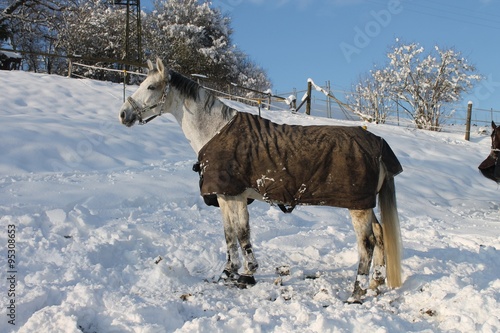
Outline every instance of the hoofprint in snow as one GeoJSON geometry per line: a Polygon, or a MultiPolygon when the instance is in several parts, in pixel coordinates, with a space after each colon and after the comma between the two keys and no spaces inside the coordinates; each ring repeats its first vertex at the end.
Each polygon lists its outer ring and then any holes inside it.
{"type": "MultiPolygon", "coordinates": [[[[405,331],[420,332],[495,332],[500,329],[499,297],[500,293],[499,218],[498,186],[477,173],[477,166],[489,152],[490,136],[474,135],[469,143],[460,134],[436,133],[368,123],[369,130],[385,138],[398,156],[405,170],[396,180],[404,250],[402,287],[368,299],[361,305],[345,305],[357,261],[354,236],[347,210],[323,207],[298,207],[289,216],[266,204],[254,203],[250,207],[254,249],[260,265],[256,286],[242,290],[205,282],[221,273],[225,258],[225,243],[218,209],[205,206],[199,194],[197,175],[190,170],[196,158],[173,119],[163,115],[146,126],[129,132],[116,121],[116,110],[121,104],[121,86],[107,83],[20,72],[1,72],[0,79],[3,122],[0,163],[0,218],[3,231],[0,235],[3,255],[0,321],[0,332],[226,332],[237,331],[356,332],[368,330],[383,332],[405,331]],[[15,226],[15,281],[12,296],[7,263],[9,225],[15,226]],[[7,306],[14,303],[14,326],[9,323],[11,311],[7,306]]],[[[276,121],[297,124],[358,124],[282,112],[265,112],[264,116],[276,121]]],[[[234,107],[256,112],[243,105],[229,102],[234,107]]]]}

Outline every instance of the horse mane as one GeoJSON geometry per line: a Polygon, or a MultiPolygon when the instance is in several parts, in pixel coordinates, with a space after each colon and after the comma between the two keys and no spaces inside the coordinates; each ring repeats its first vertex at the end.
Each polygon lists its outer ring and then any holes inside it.
{"type": "Polygon", "coordinates": [[[199,99],[199,93],[200,85],[196,82],[172,70],[169,70],[169,74],[170,78],[169,83],[175,88],[183,95],[196,101],[199,99]]]}
{"type": "MultiPolygon", "coordinates": [[[[180,92],[180,94],[187,98],[193,99],[195,101],[199,101],[199,89],[205,89],[196,82],[181,74],[176,72],[173,70],[169,70],[169,74],[170,78],[169,83],[180,92]]],[[[206,91],[206,98],[204,108],[206,112],[210,113],[213,106],[217,98],[210,91],[206,91]]],[[[223,107],[221,111],[224,119],[227,120],[231,119],[237,111],[222,103],[223,107]]]]}

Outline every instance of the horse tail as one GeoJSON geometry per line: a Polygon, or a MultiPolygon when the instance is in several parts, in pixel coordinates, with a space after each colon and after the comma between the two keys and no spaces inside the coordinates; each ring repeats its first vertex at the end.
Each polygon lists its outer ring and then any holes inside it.
{"type": "Polygon", "coordinates": [[[383,170],[385,177],[381,188],[379,192],[379,206],[383,231],[384,244],[386,263],[387,285],[391,288],[396,288],[402,286],[401,267],[402,245],[399,219],[397,209],[396,197],[394,180],[394,176],[387,172],[382,162],[383,170]]]}

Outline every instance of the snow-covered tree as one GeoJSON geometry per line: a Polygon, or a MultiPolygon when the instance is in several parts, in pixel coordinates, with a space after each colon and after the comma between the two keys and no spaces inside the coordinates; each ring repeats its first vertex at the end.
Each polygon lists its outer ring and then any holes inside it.
{"type": "MultiPolygon", "coordinates": [[[[248,55],[247,55],[242,52],[235,52],[236,58],[236,66],[233,66],[233,72],[235,72],[235,77],[234,81],[243,87],[249,88],[257,90],[264,92],[270,89],[271,85],[268,78],[266,73],[263,69],[250,59],[248,55]]],[[[252,94],[248,94],[250,98],[252,94]]]]}
{"type": "MultiPolygon", "coordinates": [[[[443,122],[453,111],[449,106],[459,101],[464,93],[471,90],[476,82],[482,79],[481,75],[476,74],[476,68],[472,65],[458,52],[452,49],[442,49],[437,46],[429,53],[424,53],[424,48],[416,43],[404,44],[397,41],[396,45],[392,47],[391,51],[387,54],[389,61],[385,68],[372,71],[371,78],[375,85],[375,96],[383,96],[390,99],[399,106],[411,117],[418,128],[434,130],[439,130],[443,122]]],[[[369,95],[369,99],[363,103],[369,104],[374,95],[369,95]]],[[[359,83],[360,91],[367,84],[359,83]]]]}
{"type": "Polygon", "coordinates": [[[155,9],[147,20],[148,25],[145,31],[146,48],[153,54],[166,60],[171,68],[184,74],[203,74],[213,78],[223,70],[225,57],[232,55],[224,54],[230,46],[228,23],[228,19],[215,9],[211,8],[207,2],[201,4],[196,0],[181,0],[174,1],[156,0],[155,9]]]}
{"type": "Polygon", "coordinates": [[[51,73],[60,61],[54,57],[42,56],[37,55],[36,53],[54,53],[54,48],[57,42],[57,33],[61,20],[62,13],[76,4],[74,0],[5,0],[0,3],[0,17],[1,35],[10,37],[15,48],[32,53],[25,54],[23,57],[30,70],[34,71],[43,70],[51,73]]]}
{"type": "MultiPolygon", "coordinates": [[[[90,61],[86,61],[87,64],[102,67],[115,68],[116,64],[113,60],[118,61],[124,59],[125,43],[125,25],[126,15],[124,7],[109,6],[109,4],[99,0],[82,0],[79,6],[65,12],[63,24],[59,28],[58,49],[64,54],[69,56],[76,55],[88,58],[99,59],[109,59],[109,62],[90,61]]],[[[78,74],[97,79],[116,80],[120,80],[121,74],[79,68],[78,74]]],[[[137,53],[141,50],[135,50],[137,53]]]]}
{"type": "MultiPolygon", "coordinates": [[[[116,68],[119,61],[125,59],[125,43],[126,9],[122,6],[112,6],[109,0],[0,0],[0,38],[12,37],[13,45],[21,50],[32,52],[24,55],[24,60],[32,71],[43,70],[64,75],[67,69],[66,59],[62,58],[37,55],[41,53],[59,54],[65,56],[79,55],[85,58],[100,59],[104,61],[79,61],[92,65],[116,68]]],[[[269,89],[271,85],[264,70],[251,61],[247,55],[234,46],[231,39],[232,31],[229,17],[224,14],[210,2],[197,0],[155,0],[155,10],[151,13],[141,12],[143,51],[131,46],[128,57],[132,59],[142,58],[160,56],[173,69],[185,75],[196,74],[205,74],[216,87],[226,89],[228,83],[233,82],[239,85],[263,91],[269,89]]],[[[78,74],[97,79],[118,80],[121,74],[105,72],[92,69],[75,68],[78,74]]],[[[130,24],[131,38],[137,38],[136,24],[130,24]]],[[[130,45],[137,45],[137,41],[129,40],[130,45]]]]}
{"type": "Polygon", "coordinates": [[[360,79],[358,84],[354,87],[353,92],[347,95],[347,102],[346,107],[351,111],[362,119],[366,121],[380,123],[384,123],[388,115],[394,110],[396,105],[388,94],[388,92],[383,83],[374,79],[372,70],[368,75],[360,79]]]}
{"type": "Polygon", "coordinates": [[[3,0],[0,4],[0,24],[15,25],[20,22],[39,23],[47,23],[51,21],[52,15],[49,13],[64,11],[70,4],[74,4],[72,0],[3,0]]]}
{"type": "Polygon", "coordinates": [[[232,32],[230,25],[230,18],[223,14],[208,1],[188,0],[155,0],[155,10],[146,19],[146,26],[144,30],[144,38],[147,52],[154,56],[158,56],[164,59],[171,68],[186,75],[195,74],[202,74],[208,76],[211,82],[220,88],[225,87],[230,81],[255,88],[271,87],[264,71],[248,61],[247,57],[233,45],[231,38],[232,32]]]}

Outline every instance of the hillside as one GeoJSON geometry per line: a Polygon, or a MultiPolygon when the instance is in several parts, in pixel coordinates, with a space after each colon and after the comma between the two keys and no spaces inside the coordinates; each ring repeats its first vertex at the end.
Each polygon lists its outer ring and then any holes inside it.
{"type": "MultiPolygon", "coordinates": [[[[257,285],[245,291],[211,282],[223,269],[226,251],[219,209],[205,206],[198,192],[198,175],[190,170],[196,157],[172,116],[165,115],[144,126],[127,128],[118,123],[118,113],[122,98],[122,85],[21,72],[1,72],[0,76],[0,110],[3,123],[0,144],[0,218],[4,231],[0,234],[3,262],[0,332],[97,332],[483,332],[500,331],[500,230],[498,186],[478,173],[477,166],[489,153],[490,137],[473,133],[471,142],[464,141],[462,134],[437,133],[383,125],[367,124],[369,130],[385,138],[394,150],[404,168],[396,183],[404,249],[403,269],[404,283],[400,289],[390,290],[359,305],[345,304],[353,283],[357,261],[355,238],[347,210],[327,207],[298,207],[288,216],[262,202],[250,205],[253,244],[260,266],[257,285]],[[9,230],[15,230],[15,262],[10,269],[7,262],[9,230]],[[283,278],[282,285],[275,285],[276,267],[288,265],[292,274],[283,278]],[[15,306],[15,326],[8,323],[11,310],[7,308],[13,299],[15,306]],[[13,275],[15,286],[7,279],[13,275]]],[[[285,112],[265,112],[264,116],[279,122],[310,124],[360,125],[361,123],[318,118],[285,112]]],[[[239,103],[232,105],[251,113],[256,111],[239,103]]]]}

